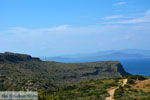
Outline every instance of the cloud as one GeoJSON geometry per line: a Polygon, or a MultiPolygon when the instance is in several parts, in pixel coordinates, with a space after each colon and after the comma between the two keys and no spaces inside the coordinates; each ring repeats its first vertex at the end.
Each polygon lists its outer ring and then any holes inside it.
{"type": "Polygon", "coordinates": [[[133,19],[123,20],[110,22],[105,22],[105,24],[132,24],[145,23],[150,23],[150,10],[149,10],[147,11],[146,11],[142,17],[135,18],[133,19]]]}
{"type": "Polygon", "coordinates": [[[55,27],[45,28],[44,28],[30,29],[22,27],[14,27],[7,29],[9,30],[0,31],[0,34],[5,34],[3,33],[10,34],[21,34],[19,33],[23,34],[26,33],[24,34],[37,33],[44,32],[42,33],[49,32],[56,32],[68,30],[70,28],[69,25],[64,24],[66,25],[64,25],[60,25],[55,27]]]}
{"type": "Polygon", "coordinates": [[[68,29],[69,29],[69,25],[65,24],[64,25],[60,25],[55,27],[45,28],[34,29],[33,31],[64,31],[68,29]]]}
{"type": "Polygon", "coordinates": [[[51,31],[60,31],[65,30],[70,27],[69,26],[69,25],[64,24],[66,25],[62,25],[55,27],[53,27],[47,30],[51,31]]]}
{"type": "MultiPolygon", "coordinates": [[[[67,25],[60,25],[56,27],[42,28],[31,29],[27,28],[20,27],[10,28],[6,30],[0,31],[0,43],[1,47],[0,52],[8,51],[15,52],[31,54],[35,56],[41,56],[45,55],[50,56],[57,56],[65,54],[73,53],[77,53],[94,52],[101,50],[114,49],[120,49],[136,47],[143,48],[149,48],[148,43],[150,42],[149,38],[150,34],[149,24],[144,26],[143,23],[141,26],[133,25],[128,25],[130,26],[120,24],[114,25],[109,24],[111,25],[102,25],[75,27],[67,25]]],[[[149,15],[149,12],[145,13],[149,15]]]]}
{"type": "Polygon", "coordinates": [[[111,16],[107,16],[101,19],[108,20],[114,19],[123,18],[123,16],[121,15],[115,15],[111,16]]]}
{"type": "Polygon", "coordinates": [[[117,2],[112,5],[119,6],[126,5],[128,3],[126,2],[117,2]]]}

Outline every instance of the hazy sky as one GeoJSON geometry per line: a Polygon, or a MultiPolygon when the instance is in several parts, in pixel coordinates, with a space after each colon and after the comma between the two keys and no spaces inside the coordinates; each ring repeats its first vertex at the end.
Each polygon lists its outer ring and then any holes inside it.
{"type": "Polygon", "coordinates": [[[150,0],[0,0],[0,52],[10,51],[11,52],[25,53],[30,54],[34,56],[55,56],[67,54],[85,53],[89,53],[103,50],[132,49],[150,49],[150,0]]]}

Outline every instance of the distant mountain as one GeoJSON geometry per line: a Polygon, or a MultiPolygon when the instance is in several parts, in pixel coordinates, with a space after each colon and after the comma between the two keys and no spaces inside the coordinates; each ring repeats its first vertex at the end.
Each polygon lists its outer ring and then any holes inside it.
{"type": "Polygon", "coordinates": [[[150,58],[150,50],[146,50],[132,49],[128,49],[124,50],[117,50],[103,51],[94,53],[86,54],[81,54],[67,55],[55,57],[46,57],[45,60],[52,61],[67,62],[87,62],[98,61],[102,60],[100,61],[113,60],[122,60],[126,59],[124,60],[131,59],[145,59],[150,58]]]}
{"type": "Polygon", "coordinates": [[[31,57],[30,55],[29,55],[10,53],[6,52],[8,53],[1,53],[0,56],[0,91],[5,90],[39,90],[46,89],[53,90],[54,87],[60,86],[64,84],[70,84],[93,79],[108,78],[125,76],[130,74],[125,71],[121,64],[117,61],[105,61],[101,62],[83,63],[62,63],[50,61],[42,61],[38,58],[31,57]]]}

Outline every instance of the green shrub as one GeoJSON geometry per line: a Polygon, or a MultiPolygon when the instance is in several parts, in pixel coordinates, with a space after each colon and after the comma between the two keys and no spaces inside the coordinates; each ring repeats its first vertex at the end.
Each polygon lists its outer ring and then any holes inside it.
{"type": "Polygon", "coordinates": [[[70,86],[66,86],[62,89],[65,90],[72,90],[76,88],[76,86],[74,85],[70,86]]]}
{"type": "Polygon", "coordinates": [[[131,75],[133,76],[129,76],[128,79],[139,80],[145,80],[146,78],[140,75],[131,75]]]}
{"type": "Polygon", "coordinates": [[[131,86],[127,84],[126,85],[125,83],[124,88],[131,88],[131,86]]]}
{"type": "Polygon", "coordinates": [[[130,78],[129,78],[127,83],[130,84],[134,84],[135,82],[135,80],[130,78]]]}
{"type": "Polygon", "coordinates": [[[124,91],[123,87],[120,86],[118,89],[116,89],[114,96],[115,99],[119,98],[123,96],[124,91]]]}

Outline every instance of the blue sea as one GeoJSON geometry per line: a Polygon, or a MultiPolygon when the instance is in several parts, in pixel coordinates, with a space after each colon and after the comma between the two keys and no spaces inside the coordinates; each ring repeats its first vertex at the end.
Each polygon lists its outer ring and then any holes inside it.
{"type": "Polygon", "coordinates": [[[150,76],[150,59],[131,59],[129,60],[122,60],[120,61],[126,71],[132,74],[136,74],[146,76],[150,76]]]}

